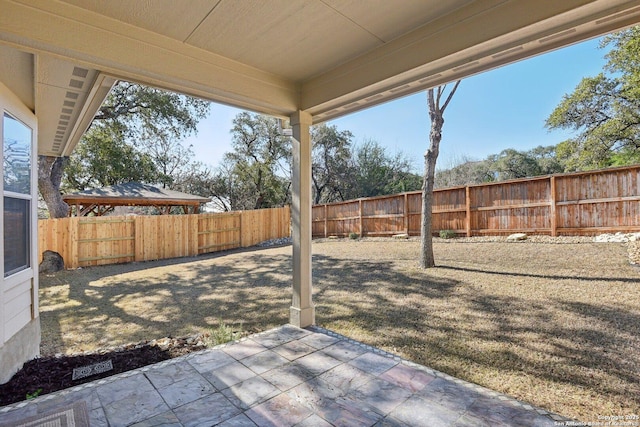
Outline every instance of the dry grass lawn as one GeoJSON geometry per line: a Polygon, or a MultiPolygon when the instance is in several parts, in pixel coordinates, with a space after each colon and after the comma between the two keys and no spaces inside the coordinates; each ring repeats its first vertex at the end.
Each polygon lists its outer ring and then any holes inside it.
{"type": "MultiPolygon", "coordinates": [[[[629,265],[624,244],[467,243],[435,242],[435,255],[439,267],[425,271],[418,268],[419,240],[366,239],[361,241],[323,241],[314,243],[314,295],[319,325],[452,375],[510,395],[555,412],[586,421],[597,421],[597,415],[640,414],[640,270],[629,265]]],[[[186,335],[216,327],[222,321],[250,333],[286,323],[290,304],[291,247],[281,247],[186,259],[91,268],[41,277],[41,309],[43,336],[42,353],[73,352],[161,337],[186,335]]]]}

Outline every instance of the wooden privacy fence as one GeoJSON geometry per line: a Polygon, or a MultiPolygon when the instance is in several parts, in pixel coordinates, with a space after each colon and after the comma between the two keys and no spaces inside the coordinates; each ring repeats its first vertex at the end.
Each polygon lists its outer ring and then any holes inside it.
{"type": "MultiPolygon", "coordinates": [[[[579,173],[564,174],[435,190],[432,214],[432,230],[435,235],[441,230],[452,230],[466,236],[507,234],[521,232],[533,234],[562,235],[590,235],[605,232],[629,232],[640,231],[640,166],[636,166],[579,173]]],[[[313,237],[344,236],[354,232],[360,235],[381,236],[403,233],[421,235],[421,191],[395,195],[362,199],[324,205],[313,206],[313,237]]]]}
{"type": "Polygon", "coordinates": [[[90,217],[75,217],[56,219],[38,220],[38,235],[40,258],[45,250],[52,250],[61,254],[64,259],[66,268],[70,268],[191,256],[235,248],[252,246],[262,241],[290,236],[290,212],[289,207],[224,213],[181,215],[90,217]]]}

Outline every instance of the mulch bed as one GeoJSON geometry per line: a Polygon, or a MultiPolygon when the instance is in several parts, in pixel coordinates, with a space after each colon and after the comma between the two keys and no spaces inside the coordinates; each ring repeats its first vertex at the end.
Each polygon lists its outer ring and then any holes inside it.
{"type": "Polygon", "coordinates": [[[35,397],[78,385],[180,356],[207,348],[202,342],[197,340],[184,338],[171,339],[165,338],[164,340],[131,344],[107,351],[97,351],[89,354],[49,356],[34,359],[24,364],[23,368],[14,375],[10,381],[0,386],[0,407],[13,403],[25,400],[30,396],[35,397]],[[74,369],[111,360],[114,368],[105,372],[74,380],[72,378],[74,369]]]}

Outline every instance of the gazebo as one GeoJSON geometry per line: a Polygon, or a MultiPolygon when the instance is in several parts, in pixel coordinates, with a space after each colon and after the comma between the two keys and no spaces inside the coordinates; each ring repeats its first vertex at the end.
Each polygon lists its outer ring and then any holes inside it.
{"type": "MultiPolygon", "coordinates": [[[[75,206],[75,216],[87,216],[91,214],[98,216],[102,216],[112,211],[118,206],[152,206],[156,208],[164,215],[169,214],[172,207],[177,206],[182,207],[184,213],[199,213],[200,204],[208,203],[211,199],[145,184],[132,182],[112,186],[94,189],[64,195],[63,200],[71,206],[75,206]]],[[[73,216],[73,209],[69,209],[69,216],[73,216]]]]}

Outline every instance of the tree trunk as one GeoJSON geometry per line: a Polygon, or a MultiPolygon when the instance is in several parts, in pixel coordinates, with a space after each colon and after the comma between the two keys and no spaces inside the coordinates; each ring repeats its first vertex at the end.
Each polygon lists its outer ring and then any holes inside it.
{"type": "Polygon", "coordinates": [[[433,252],[432,235],[432,215],[433,193],[436,163],[439,153],[439,147],[442,137],[442,130],[444,122],[444,112],[457,89],[460,83],[459,79],[452,88],[442,106],[440,104],[441,98],[447,85],[437,87],[434,94],[434,88],[428,90],[427,94],[429,113],[431,124],[429,149],[425,153],[425,166],[422,190],[422,211],[421,234],[421,268],[428,268],[435,267],[435,260],[433,252]]]}
{"type": "Polygon", "coordinates": [[[439,154],[439,146],[441,139],[441,131],[444,120],[442,115],[436,114],[432,119],[432,128],[430,134],[430,145],[424,156],[424,174],[422,190],[422,212],[421,233],[422,237],[421,242],[421,268],[430,268],[435,266],[435,261],[433,252],[432,235],[432,216],[433,194],[435,171],[437,158],[439,154]]]}
{"type": "Polygon", "coordinates": [[[69,210],[69,206],[62,198],[60,191],[60,186],[63,175],[64,169],[68,161],[68,157],[38,156],[38,188],[47,206],[49,212],[50,218],[62,218],[67,217],[69,210]]]}

